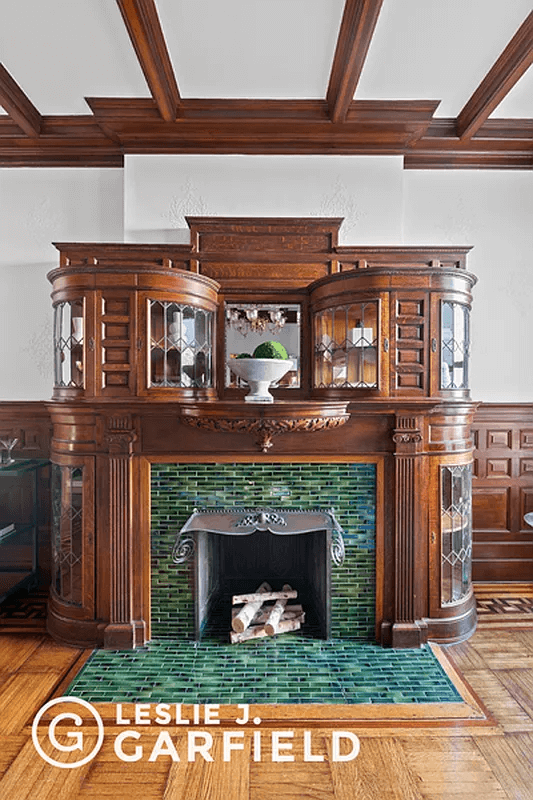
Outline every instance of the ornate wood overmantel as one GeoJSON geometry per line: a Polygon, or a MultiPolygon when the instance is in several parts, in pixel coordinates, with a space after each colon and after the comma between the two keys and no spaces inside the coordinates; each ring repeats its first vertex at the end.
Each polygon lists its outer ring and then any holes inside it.
{"type": "MultiPolygon", "coordinates": [[[[413,648],[430,639],[450,642],[466,637],[475,627],[475,611],[466,562],[459,571],[446,572],[451,559],[443,556],[448,534],[443,522],[443,473],[452,470],[466,484],[472,454],[470,427],[475,406],[470,400],[466,379],[467,345],[460,338],[459,324],[467,325],[474,277],[465,270],[467,247],[338,247],[339,219],[257,219],[189,218],[191,245],[59,244],[61,265],[49,275],[56,314],[56,384],[49,408],[53,424],[52,458],[63,482],[63,498],[70,497],[80,528],[55,537],[55,547],[79,548],[72,560],[77,566],[54,582],[49,607],[49,630],[56,638],[74,644],[123,648],[139,646],[150,637],[150,463],[155,462],[283,462],[366,461],[376,464],[378,478],[376,549],[376,638],[384,645],[413,648]],[[275,403],[260,405],[244,402],[244,390],[225,385],[225,302],[291,305],[300,308],[300,385],[274,388],[275,403]],[[195,381],[169,381],[157,358],[174,334],[157,329],[157,313],[179,321],[184,313],[210,331],[210,351],[204,351],[195,381]],[[453,356],[442,355],[443,327],[456,326],[447,345],[453,356]],[[360,328],[352,320],[356,312],[367,315],[360,328]],[[60,588],[70,580],[68,597],[60,588]]],[[[466,516],[454,535],[468,536],[466,516]]]]}

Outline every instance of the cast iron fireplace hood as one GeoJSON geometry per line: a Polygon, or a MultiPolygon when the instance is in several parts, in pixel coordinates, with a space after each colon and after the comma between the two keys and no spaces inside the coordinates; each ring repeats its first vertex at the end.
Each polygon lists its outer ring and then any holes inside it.
{"type": "Polygon", "coordinates": [[[195,551],[195,531],[234,536],[247,536],[261,530],[280,536],[304,534],[325,530],[331,533],[331,555],[333,563],[337,566],[341,566],[344,559],[344,548],[343,531],[335,516],[333,509],[324,510],[320,509],[307,510],[256,508],[251,509],[236,507],[208,510],[194,510],[179,532],[173,550],[172,558],[175,563],[180,564],[191,559],[195,551]]]}

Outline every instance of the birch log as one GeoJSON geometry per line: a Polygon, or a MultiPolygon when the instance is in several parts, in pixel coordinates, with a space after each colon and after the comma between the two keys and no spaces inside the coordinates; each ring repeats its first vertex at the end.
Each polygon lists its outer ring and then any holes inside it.
{"type": "MultiPolygon", "coordinates": [[[[303,606],[300,604],[292,604],[286,606],[282,616],[282,620],[288,619],[292,619],[299,616],[303,611],[303,606]]],[[[251,624],[256,625],[265,624],[268,620],[271,610],[270,608],[266,607],[260,610],[253,619],[251,624]]],[[[242,610],[234,607],[232,610],[232,619],[242,610]]]]}
{"type": "Polygon", "coordinates": [[[232,598],[232,605],[255,602],[260,599],[263,602],[281,599],[293,599],[297,598],[298,594],[297,590],[291,590],[274,591],[270,591],[260,594],[264,594],[264,596],[260,596],[258,592],[242,595],[234,595],[232,598]]]}
{"type": "Polygon", "coordinates": [[[259,595],[259,599],[249,603],[246,603],[236,616],[233,619],[231,624],[233,631],[240,633],[244,632],[265,601],[260,595],[271,591],[271,587],[267,582],[263,582],[255,594],[259,595]]]}
{"type": "MultiPolygon", "coordinates": [[[[263,625],[258,625],[247,628],[244,632],[240,633],[230,632],[230,639],[232,644],[238,643],[252,639],[259,638],[263,638],[269,636],[263,625]]],[[[283,620],[279,622],[276,633],[281,634],[300,629],[301,625],[305,620],[305,612],[292,619],[283,620]]]]}
{"type": "MultiPolygon", "coordinates": [[[[275,635],[279,623],[284,612],[285,607],[287,603],[287,598],[279,598],[276,602],[270,613],[267,621],[265,625],[265,630],[269,636],[275,635]]],[[[291,585],[285,584],[282,588],[282,592],[290,592],[292,589],[291,585]]]]}

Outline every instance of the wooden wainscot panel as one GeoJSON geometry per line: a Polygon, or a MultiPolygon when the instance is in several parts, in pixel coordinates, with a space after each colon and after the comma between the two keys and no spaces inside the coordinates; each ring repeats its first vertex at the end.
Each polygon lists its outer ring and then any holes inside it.
{"type": "Polygon", "coordinates": [[[473,574],[476,581],[506,581],[533,580],[533,528],[529,528],[523,518],[525,513],[533,510],[533,457],[530,452],[533,447],[533,406],[529,404],[482,404],[476,412],[473,428],[476,449],[475,457],[478,467],[474,475],[473,488],[473,574]]]}
{"type": "Polygon", "coordinates": [[[519,501],[518,506],[520,510],[520,517],[519,526],[521,530],[532,534],[532,540],[533,538],[533,528],[526,523],[523,516],[527,513],[533,512],[533,487],[519,487],[519,501]]]}
{"type": "Polygon", "coordinates": [[[529,449],[533,448],[533,429],[526,430],[520,430],[520,447],[524,449],[529,449]]]}
{"type": "Polygon", "coordinates": [[[487,449],[512,449],[512,430],[508,429],[506,430],[487,430],[487,449]]]}
{"type": "Polygon", "coordinates": [[[494,478],[511,477],[512,463],[512,459],[490,458],[486,459],[486,478],[494,478]]]}
{"type": "Polygon", "coordinates": [[[48,458],[50,451],[52,425],[50,415],[45,402],[35,401],[0,401],[0,438],[15,438],[19,440],[13,451],[14,457],[33,458],[48,458]]]}
{"type": "Polygon", "coordinates": [[[528,477],[533,481],[533,458],[522,458],[519,463],[520,463],[519,473],[521,477],[528,477]]]}
{"type": "Polygon", "coordinates": [[[475,529],[506,531],[510,531],[510,488],[487,488],[474,490],[473,497],[473,524],[475,529]]]}

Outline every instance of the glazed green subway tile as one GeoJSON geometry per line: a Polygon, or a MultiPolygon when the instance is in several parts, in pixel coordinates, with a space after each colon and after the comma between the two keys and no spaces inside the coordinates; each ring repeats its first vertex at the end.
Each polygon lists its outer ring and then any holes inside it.
{"type": "Polygon", "coordinates": [[[234,505],[306,508],[333,506],[337,517],[346,534],[347,558],[342,568],[334,568],[332,576],[332,616],[331,635],[364,640],[372,637],[374,610],[375,490],[375,467],[371,464],[197,464],[193,465],[157,464],[152,467],[152,626],[155,636],[175,636],[177,619],[181,637],[190,639],[194,636],[192,580],[191,570],[176,567],[169,559],[177,533],[195,507],[234,505]]]}
{"type": "Polygon", "coordinates": [[[282,638],[269,641],[265,659],[256,657],[262,650],[258,643],[251,643],[252,670],[245,646],[218,645],[195,647],[184,640],[171,643],[153,642],[129,659],[119,652],[95,651],[69,688],[68,693],[95,702],[151,699],[155,702],[266,702],[270,703],[297,702],[338,703],[379,702],[456,702],[460,697],[429,648],[402,655],[403,671],[398,673],[395,652],[351,641],[335,640],[316,646],[315,642],[303,639],[294,647],[282,646],[282,638]],[[339,660],[343,660],[345,669],[339,669],[339,660]],[[187,670],[183,669],[184,662],[191,667],[187,670]]]}

